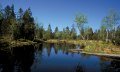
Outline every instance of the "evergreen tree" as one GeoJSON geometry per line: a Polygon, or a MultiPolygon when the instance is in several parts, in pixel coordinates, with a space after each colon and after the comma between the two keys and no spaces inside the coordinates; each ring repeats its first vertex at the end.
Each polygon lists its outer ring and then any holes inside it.
{"type": "Polygon", "coordinates": [[[17,35],[18,38],[23,38],[24,36],[23,37],[24,33],[24,29],[23,31],[24,27],[23,18],[23,13],[24,15],[22,8],[20,8],[18,12],[17,19],[17,30],[18,28],[17,35]]]}
{"type": "Polygon", "coordinates": [[[98,30],[95,30],[94,34],[93,32],[93,38],[92,36],[93,40],[98,40],[98,30]]]}
{"type": "Polygon", "coordinates": [[[14,5],[12,5],[11,8],[11,16],[10,21],[11,27],[11,31],[12,35],[11,33],[11,38],[14,37],[12,38],[17,39],[18,35],[18,30],[20,29],[17,28],[18,26],[16,19],[16,16],[14,10],[14,5]]]}
{"type": "Polygon", "coordinates": [[[67,26],[65,31],[66,39],[70,39],[70,31],[68,26],[67,26]]]}
{"type": "Polygon", "coordinates": [[[43,39],[43,32],[44,30],[42,25],[36,23],[35,32],[35,38],[38,39],[43,39]],[[39,27],[39,25],[40,25],[40,26],[39,27]]]}
{"type": "Polygon", "coordinates": [[[0,7],[0,37],[2,34],[2,24],[3,18],[3,14],[1,6],[0,7]]]}
{"type": "Polygon", "coordinates": [[[54,33],[54,38],[57,39],[59,38],[59,32],[58,27],[56,27],[54,33]]]}
{"type": "Polygon", "coordinates": [[[92,28],[89,27],[85,29],[84,35],[87,40],[92,40],[93,32],[92,28]]]}
{"type": "Polygon", "coordinates": [[[1,25],[2,33],[2,34],[10,39],[13,39],[14,38],[14,34],[16,21],[14,10],[14,5],[11,6],[11,7],[8,5],[7,5],[4,10],[4,16],[3,14],[4,18],[1,25]],[[9,36],[10,36],[10,37],[9,38],[9,36]]]}
{"type": "Polygon", "coordinates": [[[51,39],[52,37],[52,32],[51,25],[49,23],[48,28],[44,35],[44,39],[51,39]]]}
{"type": "Polygon", "coordinates": [[[66,33],[65,28],[63,28],[62,35],[62,39],[66,39],[66,33]]]}
{"type": "Polygon", "coordinates": [[[76,39],[77,36],[76,33],[77,35],[76,30],[73,24],[72,27],[70,34],[72,36],[69,38],[74,39],[76,39]]]}
{"type": "Polygon", "coordinates": [[[23,33],[22,31],[23,35],[23,38],[31,40],[35,39],[34,38],[35,34],[34,30],[35,32],[35,27],[34,18],[32,16],[30,8],[26,10],[23,16],[23,25],[22,23],[23,33]]]}

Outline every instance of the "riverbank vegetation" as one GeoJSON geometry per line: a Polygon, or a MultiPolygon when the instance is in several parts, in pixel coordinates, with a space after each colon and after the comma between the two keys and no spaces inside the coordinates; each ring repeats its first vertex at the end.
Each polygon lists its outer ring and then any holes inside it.
{"type": "Polygon", "coordinates": [[[113,45],[111,42],[107,43],[103,41],[98,40],[100,41],[96,40],[59,40],[53,39],[55,40],[52,39],[45,42],[50,43],[63,44],[71,44],[80,45],[82,46],[78,49],[83,49],[83,52],[92,53],[96,53],[109,54],[120,54],[120,46],[113,45]]]}
{"type": "Polygon", "coordinates": [[[107,15],[101,20],[101,24],[99,29],[95,30],[90,26],[87,24],[89,23],[86,15],[80,13],[76,15],[74,21],[76,23],[71,26],[64,27],[63,30],[59,30],[59,27],[56,27],[54,31],[51,31],[54,29],[51,29],[51,25],[49,23],[47,30],[44,29],[43,25],[38,23],[34,18],[32,15],[32,12],[30,8],[26,9],[25,11],[21,8],[17,11],[19,12],[15,12],[14,7],[14,5],[10,6],[9,5],[4,8],[0,8],[0,44],[3,45],[4,43],[8,43],[8,45],[14,44],[12,45],[22,45],[26,42],[29,44],[31,44],[37,41],[38,42],[43,41],[57,43],[67,43],[84,45],[85,47],[83,50],[86,52],[104,53],[111,54],[120,54],[120,46],[119,48],[120,42],[120,15],[118,11],[114,10],[109,11],[108,15],[107,15]],[[78,33],[76,29],[78,29],[79,32],[78,33]]]}

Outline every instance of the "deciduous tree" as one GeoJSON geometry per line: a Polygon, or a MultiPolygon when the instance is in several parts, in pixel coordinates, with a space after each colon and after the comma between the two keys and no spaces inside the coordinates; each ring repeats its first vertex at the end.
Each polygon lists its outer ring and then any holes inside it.
{"type": "Polygon", "coordinates": [[[79,30],[81,36],[84,41],[85,38],[81,32],[82,29],[84,29],[84,24],[88,23],[87,22],[87,17],[83,14],[78,14],[77,16],[76,14],[75,21],[79,30]]]}

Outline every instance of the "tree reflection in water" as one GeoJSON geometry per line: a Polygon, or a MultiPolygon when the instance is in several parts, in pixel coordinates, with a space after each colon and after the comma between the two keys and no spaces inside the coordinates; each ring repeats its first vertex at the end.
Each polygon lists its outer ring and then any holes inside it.
{"type": "Polygon", "coordinates": [[[102,72],[120,72],[120,61],[119,59],[115,60],[113,59],[109,59],[105,57],[96,56],[84,54],[78,53],[73,53],[68,51],[68,49],[74,49],[78,47],[79,46],[77,46],[70,44],[37,44],[33,46],[28,46],[13,48],[11,52],[9,51],[4,50],[0,50],[0,72],[35,72],[46,71],[50,72],[50,71],[54,72],[58,71],[63,72],[63,71],[68,72],[68,71],[73,72],[88,72],[90,71],[95,72],[93,71],[102,72]],[[95,64],[97,65],[94,65],[95,64]]]}
{"type": "Polygon", "coordinates": [[[12,49],[12,53],[9,51],[0,50],[0,68],[1,72],[29,72],[32,70],[30,69],[32,64],[33,64],[34,58],[34,53],[35,49],[33,45],[30,46],[27,46],[14,48],[12,49]]]}
{"type": "Polygon", "coordinates": [[[33,63],[34,59],[34,47],[32,46],[25,46],[23,47],[15,48],[14,47],[13,52],[15,63],[15,69],[16,71],[25,72],[30,72],[30,68],[33,63]]]}
{"type": "Polygon", "coordinates": [[[50,56],[51,50],[53,48],[56,55],[57,55],[58,51],[62,51],[64,55],[65,54],[68,55],[69,53],[68,49],[75,49],[77,47],[73,44],[52,44],[46,43],[43,45],[44,46],[42,47],[47,49],[48,56],[50,56]]]}
{"type": "Polygon", "coordinates": [[[83,66],[79,63],[76,68],[75,70],[77,70],[74,72],[85,72],[84,67],[85,66],[83,66]]]}
{"type": "Polygon", "coordinates": [[[104,72],[120,72],[120,60],[113,59],[109,59],[110,61],[108,63],[108,59],[106,60],[102,60],[100,64],[101,66],[101,71],[104,72]]]}
{"type": "Polygon", "coordinates": [[[14,67],[13,58],[10,52],[2,51],[0,49],[0,71],[3,72],[13,72],[14,67]]]}

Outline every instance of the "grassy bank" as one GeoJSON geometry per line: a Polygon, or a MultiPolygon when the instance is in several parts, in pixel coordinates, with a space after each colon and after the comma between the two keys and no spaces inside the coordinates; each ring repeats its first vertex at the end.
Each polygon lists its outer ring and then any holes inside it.
{"type": "Polygon", "coordinates": [[[111,43],[107,43],[102,41],[88,40],[57,40],[53,39],[55,40],[52,39],[50,40],[45,41],[48,43],[64,43],[68,44],[66,43],[79,45],[83,45],[86,47],[83,48],[83,52],[91,53],[95,53],[108,54],[120,54],[120,47],[118,46],[116,46],[111,43]]]}
{"type": "Polygon", "coordinates": [[[27,45],[32,45],[38,42],[35,42],[28,40],[23,39],[13,40],[6,37],[2,37],[1,39],[0,37],[0,46],[3,47],[9,47],[7,46],[12,47],[19,47],[27,45]]]}

